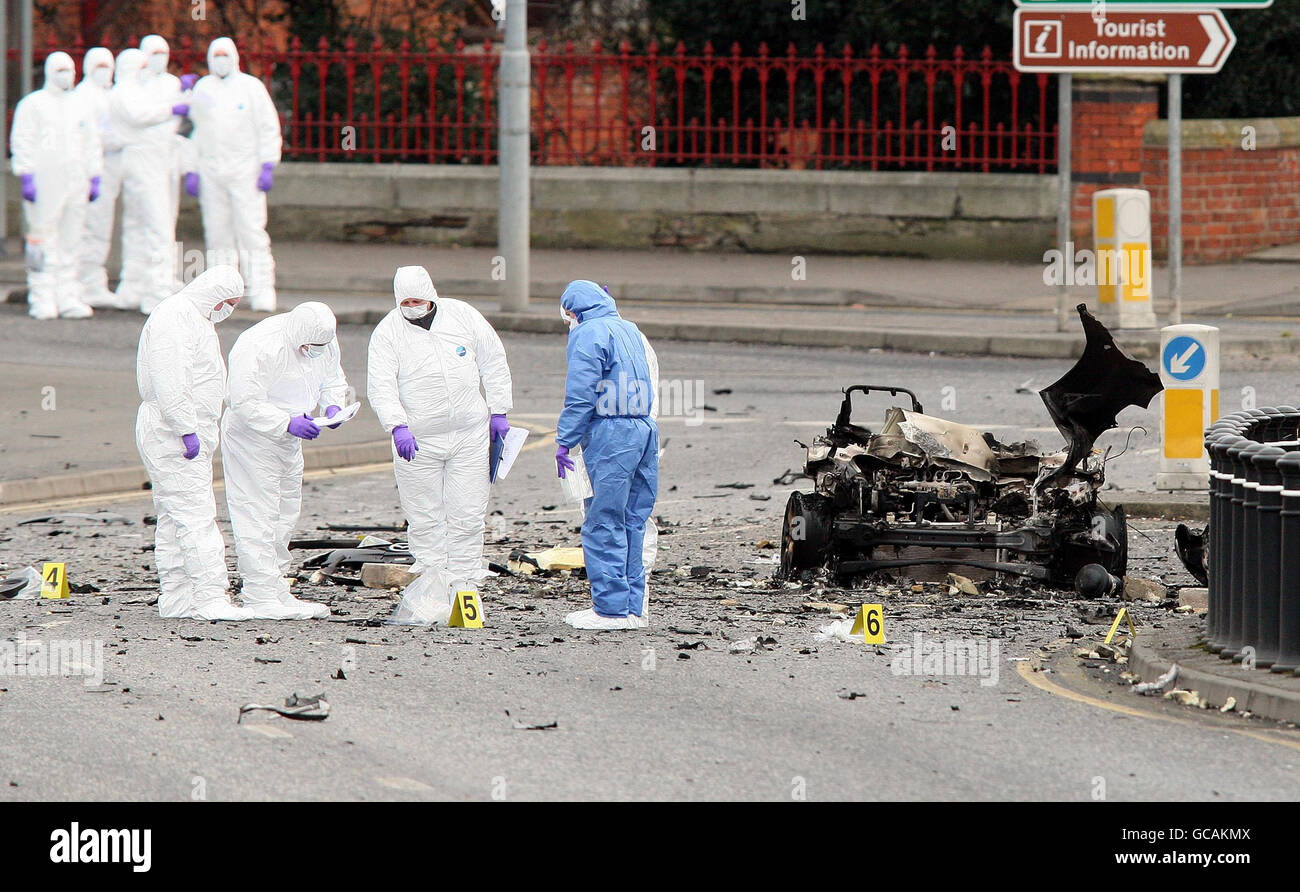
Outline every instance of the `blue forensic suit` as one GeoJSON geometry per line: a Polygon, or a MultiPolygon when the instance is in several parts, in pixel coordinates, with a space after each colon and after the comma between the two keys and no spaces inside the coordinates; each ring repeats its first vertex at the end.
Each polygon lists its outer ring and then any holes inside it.
{"type": "Polygon", "coordinates": [[[571,330],[568,341],[565,404],[557,425],[557,444],[571,449],[580,444],[593,492],[582,528],[582,542],[595,613],[608,617],[642,616],[645,579],[642,554],[645,526],[656,500],[658,477],[658,427],[649,414],[654,392],[641,334],[636,325],[619,317],[613,298],[593,281],[571,281],[560,298],[562,306],[576,315],[580,323],[571,330]]]}

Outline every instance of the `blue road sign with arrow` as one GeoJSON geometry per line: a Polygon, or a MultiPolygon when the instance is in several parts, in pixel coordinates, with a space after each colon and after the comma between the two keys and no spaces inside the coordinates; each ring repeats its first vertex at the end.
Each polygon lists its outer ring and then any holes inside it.
{"type": "Polygon", "coordinates": [[[1166,372],[1174,379],[1184,381],[1195,379],[1204,371],[1206,360],[1206,351],[1204,346],[1198,339],[1184,335],[1171,339],[1162,352],[1162,363],[1166,372]]]}

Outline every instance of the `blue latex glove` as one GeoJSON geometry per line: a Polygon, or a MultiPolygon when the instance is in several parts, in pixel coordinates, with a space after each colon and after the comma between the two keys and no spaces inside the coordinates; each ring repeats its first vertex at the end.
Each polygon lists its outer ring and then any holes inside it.
{"type": "Polygon", "coordinates": [[[263,164],[257,182],[257,186],[260,191],[267,192],[271,191],[273,184],[273,179],[274,163],[268,162],[263,164]]]}
{"type": "Polygon", "coordinates": [[[320,430],[306,414],[292,418],[287,429],[290,434],[299,438],[309,440],[314,439],[319,436],[320,430]]]}
{"type": "Polygon", "coordinates": [[[184,183],[187,194],[196,198],[199,196],[200,184],[199,175],[195,172],[190,172],[185,174],[184,183]]]}
{"type": "Polygon", "coordinates": [[[412,460],[416,451],[418,451],[418,444],[406,425],[399,425],[393,429],[392,435],[398,454],[408,462],[412,460]]]}
{"type": "Polygon", "coordinates": [[[180,82],[183,90],[187,91],[191,90],[198,79],[199,75],[192,73],[188,73],[180,75],[180,82]]]}
{"type": "Polygon", "coordinates": [[[101,183],[101,177],[97,175],[92,177],[90,180],[90,188],[88,198],[91,202],[96,201],[100,195],[101,183]]]}
{"type": "Polygon", "coordinates": [[[186,103],[180,103],[173,105],[171,110],[173,115],[182,116],[182,117],[188,115],[189,109],[189,105],[186,103]]]}
{"type": "Polygon", "coordinates": [[[29,202],[35,202],[36,198],[36,189],[35,185],[34,174],[28,173],[21,175],[21,192],[23,199],[29,202]]]}
{"type": "MultiPolygon", "coordinates": [[[[332,405],[326,408],[326,417],[331,418],[342,410],[340,406],[332,405]]],[[[340,424],[328,425],[329,429],[336,429],[341,426],[341,421],[340,424]]]]}
{"type": "Polygon", "coordinates": [[[555,455],[558,477],[564,480],[567,471],[572,471],[575,466],[573,460],[568,457],[569,449],[564,446],[559,446],[556,451],[555,455]]]}
{"type": "Polygon", "coordinates": [[[490,438],[504,437],[510,428],[506,415],[502,414],[492,414],[490,421],[490,438]]]}
{"type": "Polygon", "coordinates": [[[191,460],[197,456],[200,450],[200,441],[195,433],[183,434],[182,441],[185,447],[184,456],[186,460],[191,460]]]}

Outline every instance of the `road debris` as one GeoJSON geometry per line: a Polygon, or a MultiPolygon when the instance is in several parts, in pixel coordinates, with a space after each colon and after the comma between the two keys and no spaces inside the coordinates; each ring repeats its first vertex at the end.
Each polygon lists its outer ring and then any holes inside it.
{"type": "Polygon", "coordinates": [[[19,526],[35,524],[66,525],[77,525],[114,524],[129,525],[133,522],[123,515],[110,512],[84,513],[76,512],[69,512],[34,517],[18,522],[19,526]]]}
{"type": "Polygon", "coordinates": [[[1135,693],[1143,696],[1162,693],[1175,682],[1178,672],[1178,666],[1175,662],[1165,673],[1161,675],[1153,682],[1136,684],[1134,688],[1135,693]]]}
{"type": "Polygon", "coordinates": [[[328,718],[330,707],[323,693],[310,697],[304,697],[296,692],[285,700],[284,706],[264,705],[252,703],[246,704],[240,708],[237,724],[241,723],[245,714],[256,711],[269,711],[284,717],[297,720],[318,721],[328,718]]]}

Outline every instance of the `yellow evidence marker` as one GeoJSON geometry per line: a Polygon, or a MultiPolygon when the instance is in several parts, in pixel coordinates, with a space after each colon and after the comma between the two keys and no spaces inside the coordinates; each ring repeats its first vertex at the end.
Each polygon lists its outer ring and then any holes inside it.
{"type": "Polygon", "coordinates": [[[41,589],[41,597],[47,599],[69,599],[70,592],[66,576],[66,564],[61,562],[48,562],[43,565],[42,573],[43,581],[41,589]]]}
{"type": "Polygon", "coordinates": [[[870,644],[885,644],[885,638],[883,626],[883,607],[879,604],[865,604],[859,609],[849,634],[854,635],[862,633],[864,642],[870,644]]]}
{"type": "Polygon", "coordinates": [[[474,628],[483,629],[482,612],[477,592],[473,590],[463,590],[457,592],[453,603],[452,613],[448,623],[448,627],[474,628]]]}
{"type": "Polygon", "coordinates": [[[1118,613],[1103,643],[1109,645],[1116,633],[1121,622],[1126,620],[1130,635],[1130,640],[1136,638],[1138,633],[1132,617],[1129,613],[1127,607],[1122,607],[1118,613]]]}

